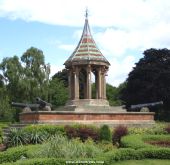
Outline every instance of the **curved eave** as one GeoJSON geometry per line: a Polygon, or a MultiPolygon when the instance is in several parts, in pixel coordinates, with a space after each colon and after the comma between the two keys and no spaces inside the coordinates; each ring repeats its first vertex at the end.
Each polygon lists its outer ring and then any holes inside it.
{"type": "Polygon", "coordinates": [[[67,67],[65,68],[68,68],[75,65],[89,65],[90,63],[90,65],[105,66],[108,68],[109,68],[110,64],[109,62],[104,61],[100,60],[102,61],[90,60],[75,60],[73,61],[66,62],[63,64],[67,67]]]}

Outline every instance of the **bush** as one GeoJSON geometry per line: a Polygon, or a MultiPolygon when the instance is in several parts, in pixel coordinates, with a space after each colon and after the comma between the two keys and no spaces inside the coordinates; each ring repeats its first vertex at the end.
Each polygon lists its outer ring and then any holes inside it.
{"type": "Polygon", "coordinates": [[[6,150],[8,151],[0,152],[0,163],[11,162],[15,162],[15,161],[20,159],[22,156],[26,156],[26,150],[24,148],[20,147],[15,147],[17,148],[13,148],[6,150]]]}
{"type": "MultiPolygon", "coordinates": [[[[65,159],[57,158],[59,159],[53,158],[36,158],[32,159],[19,160],[16,162],[11,164],[14,165],[61,165],[66,163],[66,160],[65,159]]],[[[10,164],[6,163],[5,163],[5,165],[12,165],[9,163],[10,164]]]]}
{"type": "Polygon", "coordinates": [[[58,134],[62,134],[64,135],[65,133],[64,126],[54,125],[30,125],[22,129],[25,131],[29,133],[30,132],[32,132],[36,130],[38,132],[44,132],[42,133],[46,132],[45,133],[50,135],[48,136],[58,134]]]}
{"type": "Polygon", "coordinates": [[[49,142],[46,143],[41,146],[39,152],[34,153],[32,156],[35,157],[44,157],[67,158],[82,158],[80,157],[87,158],[92,158],[101,153],[102,153],[102,150],[96,146],[96,144],[92,141],[87,140],[84,144],[80,140],[76,139],[69,140],[65,137],[60,135],[55,135],[57,136],[52,137],[49,142]]]}
{"type": "MultiPolygon", "coordinates": [[[[91,159],[86,158],[76,159],[72,160],[74,159],[71,159],[67,160],[69,159],[57,158],[36,158],[32,159],[20,160],[14,163],[11,164],[14,165],[58,165],[73,164],[85,165],[94,164],[104,164],[102,163],[94,163],[101,160],[99,159],[95,159],[89,158],[91,159]]],[[[4,165],[12,165],[9,163],[4,163],[6,164],[1,164],[4,165]]],[[[101,162],[103,162],[102,159],[101,162]]]]}
{"type": "Polygon", "coordinates": [[[121,146],[127,148],[137,149],[149,147],[154,147],[151,145],[147,144],[142,141],[142,136],[140,135],[141,136],[137,135],[130,135],[123,137],[121,140],[121,146]]]}
{"type": "Polygon", "coordinates": [[[147,159],[147,158],[152,159],[169,159],[170,157],[170,149],[164,148],[166,149],[160,148],[156,148],[158,149],[152,148],[145,148],[137,150],[136,150],[129,148],[119,148],[121,149],[111,151],[103,154],[104,155],[100,156],[100,159],[102,159],[106,162],[104,163],[109,165],[112,164],[116,161],[128,160],[132,160],[147,159]]]}
{"type": "Polygon", "coordinates": [[[65,126],[65,128],[66,134],[69,139],[76,138],[80,138],[83,142],[89,138],[93,139],[94,141],[98,141],[99,139],[99,129],[93,126],[81,125],[73,125],[69,126],[65,126]]]}
{"type": "Polygon", "coordinates": [[[113,142],[105,141],[99,141],[101,142],[97,143],[98,147],[102,149],[104,151],[102,152],[107,152],[118,148],[111,143],[113,142]]]}
{"type": "Polygon", "coordinates": [[[145,134],[158,135],[167,134],[166,129],[165,131],[166,123],[162,123],[161,121],[161,123],[157,122],[152,128],[129,128],[128,130],[130,135],[131,134],[136,134],[140,135],[145,134]]]}
{"type": "Polygon", "coordinates": [[[121,138],[126,135],[128,134],[128,130],[126,126],[120,125],[116,127],[113,132],[113,143],[117,143],[117,141],[120,145],[121,138]]]}
{"type": "Polygon", "coordinates": [[[170,136],[166,135],[146,135],[140,136],[142,135],[138,136],[140,135],[130,135],[123,137],[121,141],[121,146],[124,147],[136,149],[149,148],[158,148],[158,146],[155,146],[144,142],[153,141],[157,141],[162,140],[160,141],[164,140],[165,141],[170,140],[170,136]]]}
{"type": "Polygon", "coordinates": [[[110,129],[108,126],[109,125],[103,125],[100,129],[100,140],[103,141],[101,140],[108,141],[112,141],[112,137],[110,129]]]}
{"type": "Polygon", "coordinates": [[[20,129],[12,128],[14,129],[11,129],[8,135],[7,140],[7,146],[9,147],[13,146],[17,146],[25,144],[27,144],[28,140],[27,134],[23,131],[20,129]]]}
{"type": "Polygon", "coordinates": [[[45,141],[51,136],[57,134],[65,134],[64,131],[64,127],[62,126],[43,125],[31,125],[21,129],[17,129],[15,128],[10,130],[10,132],[7,139],[8,140],[7,142],[8,146],[17,146],[27,144],[36,144],[41,143],[45,141]]]}
{"type": "Polygon", "coordinates": [[[144,157],[144,158],[157,159],[170,159],[170,148],[145,148],[138,151],[138,152],[142,154],[144,157]]]}
{"type": "Polygon", "coordinates": [[[29,141],[28,139],[28,144],[39,144],[47,140],[48,138],[48,134],[47,134],[44,132],[39,132],[35,130],[36,131],[33,131],[28,134],[27,134],[29,141]]]}

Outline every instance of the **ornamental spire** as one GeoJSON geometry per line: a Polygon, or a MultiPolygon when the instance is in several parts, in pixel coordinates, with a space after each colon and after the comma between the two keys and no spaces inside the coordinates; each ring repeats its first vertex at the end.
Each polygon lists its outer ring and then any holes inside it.
{"type": "Polygon", "coordinates": [[[85,22],[83,30],[82,35],[78,44],[76,48],[72,54],[64,64],[68,66],[73,64],[74,63],[84,64],[88,63],[98,63],[102,62],[106,64],[106,65],[110,65],[110,64],[100,51],[97,46],[92,36],[89,25],[88,20],[88,10],[86,7],[85,16],[85,22]]]}
{"type": "Polygon", "coordinates": [[[88,9],[87,7],[85,13],[86,11],[85,15],[85,18],[88,19],[88,9]]]}

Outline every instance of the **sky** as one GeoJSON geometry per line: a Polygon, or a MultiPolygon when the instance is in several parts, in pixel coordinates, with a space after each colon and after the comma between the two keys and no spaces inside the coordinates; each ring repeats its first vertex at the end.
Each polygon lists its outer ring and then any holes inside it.
{"type": "Polygon", "coordinates": [[[88,7],[89,15],[89,23],[93,37],[98,47],[102,53],[111,64],[106,81],[114,86],[117,86],[126,80],[128,74],[143,55],[143,52],[147,49],[154,48],[158,49],[165,48],[170,48],[170,0],[0,0],[0,63],[4,57],[11,57],[14,55],[21,57],[24,52],[32,46],[42,50],[45,56],[45,62],[51,64],[51,75],[64,68],[63,64],[72,53],[76,47],[81,37],[85,19],[85,11],[88,7]]]}

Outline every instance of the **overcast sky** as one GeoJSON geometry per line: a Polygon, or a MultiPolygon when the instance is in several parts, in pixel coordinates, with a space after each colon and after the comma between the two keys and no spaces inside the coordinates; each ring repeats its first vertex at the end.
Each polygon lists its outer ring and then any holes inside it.
{"type": "Polygon", "coordinates": [[[107,78],[107,82],[115,86],[117,86],[126,80],[128,74],[136,62],[143,57],[143,51],[150,48],[170,48],[170,0],[0,0],[0,61],[5,57],[9,57],[14,55],[21,56],[26,50],[32,46],[39,48],[44,52],[46,63],[51,63],[51,73],[53,74],[64,68],[63,64],[74,50],[78,43],[83,29],[86,9],[88,6],[89,14],[89,21],[93,37],[104,56],[108,59],[111,64],[107,78]]]}

